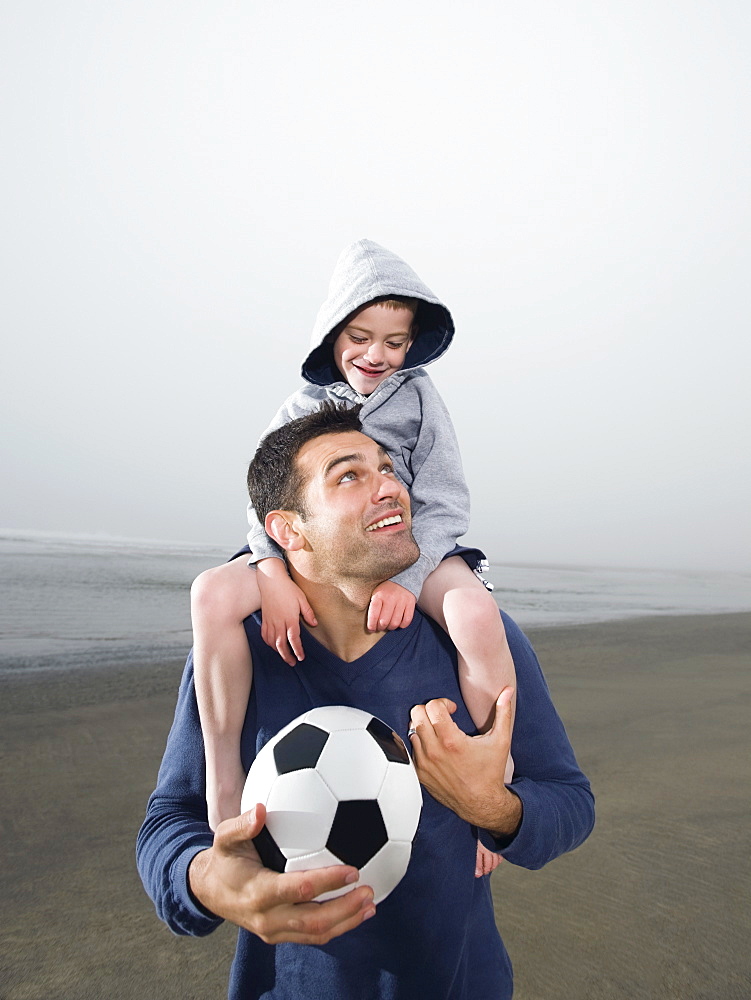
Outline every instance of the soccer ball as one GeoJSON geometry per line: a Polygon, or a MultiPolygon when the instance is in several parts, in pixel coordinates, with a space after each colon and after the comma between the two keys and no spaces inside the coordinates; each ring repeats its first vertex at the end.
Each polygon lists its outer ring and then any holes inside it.
{"type": "MultiPolygon", "coordinates": [[[[253,841],[265,866],[282,873],[342,864],[354,865],[360,872],[360,884],[372,886],[376,904],[387,897],[406,872],[423,803],[417,774],[402,739],[386,724],[366,711],[344,706],[330,706],[311,709],[288,724],[261,749],[249,771],[242,797],[242,812],[262,802],[266,808],[266,824],[253,841]]],[[[350,886],[318,895],[320,901],[348,892],[350,886]]]]}

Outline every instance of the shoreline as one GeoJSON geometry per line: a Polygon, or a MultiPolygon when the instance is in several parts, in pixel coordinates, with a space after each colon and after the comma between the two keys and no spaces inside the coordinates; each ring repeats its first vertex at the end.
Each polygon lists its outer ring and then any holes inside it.
{"type": "MultiPolygon", "coordinates": [[[[744,884],[748,884],[751,849],[745,790],[751,777],[747,709],[751,701],[751,613],[653,616],[598,623],[528,629],[560,713],[597,798],[596,831],[580,849],[533,873],[503,863],[491,878],[497,921],[516,971],[516,1000],[632,1000],[659,997],[699,1000],[744,998],[751,994],[751,962],[745,945],[750,927],[744,884]]],[[[4,861],[0,885],[5,900],[4,940],[0,950],[0,995],[5,1000],[65,1000],[69,997],[224,997],[236,931],[228,925],[202,940],[176,938],[159,922],[135,872],[134,845],[171,723],[184,658],[157,655],[116,665],[0,677],[4,753],[0,767],[4,861]]]]}
{"type": "MultiPolygon", "coordinates": [[[[191,643],[189,634],[184,642],[175,642],[170,645],[157,646],[141,641],[109,643],[102,642],[83,649],[42,652],[33,655],[5,653],[0,649],[0,687],[18,682],[26,683],[50,680],[56,676],[77,676],[82,680],[87,677],[103,679],[117,672],[160,670],[181,661],[184,665],[191,643]]],[[[554,632],[565,633],[570,630],[637,625],[660,620],[730,617],[751,615],[751,607],[744,609],[689,611],[645,612],[577,621],[555,621],[524,624],[515,613],[507,612],[534,643],[536,636],[554,632]]],[[[0,702],[0,715],[4,713],[0,702]]]]}

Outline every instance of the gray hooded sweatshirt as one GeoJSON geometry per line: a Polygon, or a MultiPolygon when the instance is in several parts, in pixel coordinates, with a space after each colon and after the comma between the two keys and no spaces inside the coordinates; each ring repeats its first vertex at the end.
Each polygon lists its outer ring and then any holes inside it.
{"type": "MultiPolygon", "coordinates": [[[[384,448],[392,458],[397,475],[410,490],[414,536],[421,553],[417,562],[393,578],[418,598],[425,579],[467,530],[469,518],[469,494],[463,475],[456,436],[445,404],[423,367],[442,356],[453,339],[454,327],[450,312],[401,258],[370,240],[360,240],[347,247],[339,257],[330,284],[328,297],[319,311],[312,337],[311,350],[302,367],[302,377],[309,383],[287,399],[262,437],[289,421],[312,412],[325,400],[363,405],[360,416],[364,432],[384,448]],[[344,381],[334,362],[332,344],[326,342],[327,335],[360,308],[378,298],[393,296],[418,298],[416,321],[419,331],[406,356],[403,368],[387,377],[370,395],[363,396],[344,381]]],[[[283,553],[268,536],[249,505],[249,541],[253,563],[265,557],[283,557],[283,553]]]]}

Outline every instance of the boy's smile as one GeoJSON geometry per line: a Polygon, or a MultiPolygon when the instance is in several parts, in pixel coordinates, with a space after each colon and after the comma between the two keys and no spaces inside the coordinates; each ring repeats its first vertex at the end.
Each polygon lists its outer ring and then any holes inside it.
{"type": "Polygon", "coordinates": [[[414,314],[407,304],[402,308],[394,309],[377,302],[363,308],[351,318],[347,325],[338,335],[333,346],[335,363],[346,382],[361,395],[369,395],[389,376],[401,368],[413,339],[412,330],[414,314]]]}

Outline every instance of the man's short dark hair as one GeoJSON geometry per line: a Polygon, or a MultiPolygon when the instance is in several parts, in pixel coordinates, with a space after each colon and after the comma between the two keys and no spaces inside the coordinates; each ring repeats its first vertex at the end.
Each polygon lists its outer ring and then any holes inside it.
{"type": "Polygon", "coordinates": [[[297,512],[304,520],[307,516],[302,500],[302,496],[306,482],[299,470],[295,460],[300,450],[308,441],[325,434],[342,433],[362,430],[359,414],[361,407],[325,401],[318,410],[291,421],[270,433],[261,441],[248,469],[247,482],[250,499],[260,523],[264,524],[266,517],[271,510],[289,510],[297,512]]]}

